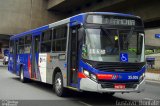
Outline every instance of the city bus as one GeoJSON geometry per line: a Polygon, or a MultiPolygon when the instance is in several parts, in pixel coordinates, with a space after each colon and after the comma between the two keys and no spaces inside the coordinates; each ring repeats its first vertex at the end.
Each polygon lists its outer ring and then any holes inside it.
{"type": "Polygon", "coordinates": [[[144,39],[144,27],[143,22],[140,17],[128,14],[107,12],[90,12],[86,13],[82,13],[44,26],[15,35],[10,38],[10,52],[9,57],[8,70],[12,73],[16,74],[20,79],[23,82],[30,80],[38,81],[52,85],[55,92],[58,96],[65,96],[68,89],[79,91],[85,91],[103,93],[110,94],[112,95],[117,92],[121,93],[140,92],[144,90],[145,80],[145,68],[144,39]]]}

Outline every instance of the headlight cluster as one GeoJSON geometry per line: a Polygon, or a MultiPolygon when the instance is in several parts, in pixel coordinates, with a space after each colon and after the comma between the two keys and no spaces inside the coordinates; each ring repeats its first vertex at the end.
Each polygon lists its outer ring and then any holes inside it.
{"type": "Polygon", "coordinates": [[[144,73],[140,76],[139,81],[141,82],[145,77],[145,73],[144,73]]]}
{"type": "Polygon", "coordinates": [[[83,70],[84,75],[91,79],[92,80],[97,82],[97,79],[96,75],[86,70],[83,70]]]}

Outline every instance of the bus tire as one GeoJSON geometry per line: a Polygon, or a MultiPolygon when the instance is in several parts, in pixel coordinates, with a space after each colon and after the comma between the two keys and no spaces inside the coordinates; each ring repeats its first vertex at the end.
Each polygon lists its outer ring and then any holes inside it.
{"type": "Polygon", "coordinates": [[[66,96],[66,90],[63,86],[63,78],[61,72],[57,72],[55,76],[54,85],[53,85],[55,92],[57,96],[62,97],[66,96]]]}
{"type": "Polygon", "coordinates": [[[20,69],[20,81],[24,83],[25,83],[27,79],[24,77],[24,71],[22,66],[20,69]]]}

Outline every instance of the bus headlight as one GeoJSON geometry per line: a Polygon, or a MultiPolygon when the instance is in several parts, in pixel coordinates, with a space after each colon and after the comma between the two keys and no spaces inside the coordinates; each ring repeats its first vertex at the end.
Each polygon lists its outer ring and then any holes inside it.
{"type": "Polygon", "coordinates": [[[95,75],[92,73],[86,70],[83,70],[84,75],[91,79],[92,80],[97,82],[97,79],[96,75],[95,75]]]}
{"type": "Polygon", "coordinates": [[[83,70],[83,72],[88,78],[89,76],[89,72],[87,70],[83,70]]]}
{"type": "Polygon", "coordinates": [[[145,77],[145,73],[143,73],[142,76],[145,77]]]}
{"type": "Polygon", "coordinates": [[[145,73],[144,73],[140,76],[139,81],[141,82],[145,77],[145,73]]]}
{"type": "Polygon", "coordinates": [[[97,79],[96,75],[92,74],[90,74],[90,78],[95,81],[97,81],[97,79]]]}

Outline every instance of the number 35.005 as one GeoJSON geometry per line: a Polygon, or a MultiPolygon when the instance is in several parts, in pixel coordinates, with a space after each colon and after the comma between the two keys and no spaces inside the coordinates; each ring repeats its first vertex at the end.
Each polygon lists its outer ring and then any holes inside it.
{"type": "Polygon", "coordinates": [[[138,76],[128,76],[128,79],[138,79],[138,76]]]}

